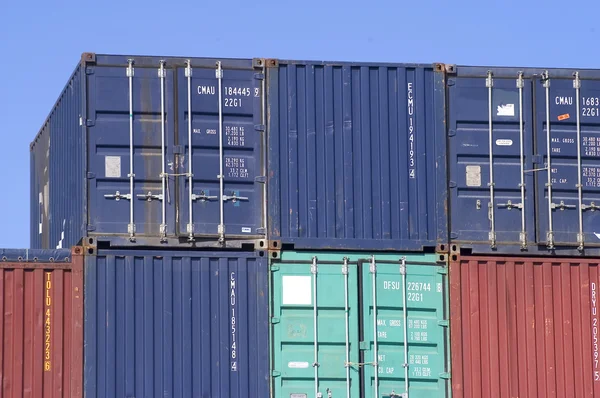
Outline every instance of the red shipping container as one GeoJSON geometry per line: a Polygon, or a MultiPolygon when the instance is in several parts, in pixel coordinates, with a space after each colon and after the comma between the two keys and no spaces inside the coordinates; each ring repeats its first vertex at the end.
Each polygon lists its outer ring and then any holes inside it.
{"type": "Polygon", "coordinates": [[[528,398],[571,397],[600,397],[600,324],[599,302],[600,286],[599,259],[524,258],[463,256],[454,258],[450,266],[451,344],[453,398],[508,397],[528,398]]]}
{"type": "Polygon", "coordinates": [[[0,398],[24,397],[65,397],[76,398],[82,396],[83,358],[83,254],[81,248],[74,248],[69,262],[0,262],[0,334],[0,398]]]}

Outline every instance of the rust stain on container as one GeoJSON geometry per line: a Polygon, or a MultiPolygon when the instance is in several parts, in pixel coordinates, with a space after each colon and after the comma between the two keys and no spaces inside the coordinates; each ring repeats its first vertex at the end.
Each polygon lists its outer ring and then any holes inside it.
{"type": "Polygon", "coordinates": [[[0,397],[66,397],[75,398],[82,397],[83,375],[83,286],[83,257],[74,249],[70,263],[58,263],[0,262],[0,314],[3,318],[0,322],[0,397]]]}
{"type": "Polygon", "coordinates": [[[483,257],[461,257],[450,265],[451,342],[453,398],[482,397],[492,398],[501,397],[535,398],[540,397],[600,397],[599,329],[598,298],[600,287],[599,259],[586,259],[483,257]]]}

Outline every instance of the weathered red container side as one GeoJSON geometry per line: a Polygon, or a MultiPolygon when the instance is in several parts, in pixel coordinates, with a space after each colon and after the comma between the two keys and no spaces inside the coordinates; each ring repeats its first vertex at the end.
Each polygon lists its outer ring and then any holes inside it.
{"type": "Polygon", "coordinates": [[[464,257],[453,260],[450,267],[451,343],[453,398],[506,397],[530,398],[569,397],[600,397],[599,311],[600,271],[600,259],[520,258],[498,257],[464,257]]]}
{"type": "Polygon", "coordinates": [[[82,397],[83,353],[83,262],[81,248],[74,248],[69,262],[0,262],[0,313],[2,317],[0,324],[0,397],[6,398],[21,397],[82,397]]]}

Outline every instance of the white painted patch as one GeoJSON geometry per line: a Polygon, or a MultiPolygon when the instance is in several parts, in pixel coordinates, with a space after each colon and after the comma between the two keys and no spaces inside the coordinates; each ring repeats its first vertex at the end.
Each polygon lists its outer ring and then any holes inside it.
{"type": "Polygon", "coordinates": [[[56,249],[61,249],[63,248],[63,244],[65,237],[65,231],[66,221],[64,218],[61,234],[61,238],[56,247],[56,249]]]}
{"type": "Polygon", "coordinates": [[[511,146],[513,145],[513,141],[510,139],[500,139],[496,140],[496,145],[501,146],[511,146]]]}
{"type": "Polygon", "coordinates": [[[503,116],[514,117],[515,115],[515,108],[514,104],[501,104],[503,105],[498,105],[497,110],[497,116],[503,116]]]}
{"type": "Polygon", "coordinates": [[[308,305],[312,304],[312,288],[311,284],[312,280],[312,276],[282,276],[282,288],[283,290],[282,305],[308,305]]]}
{"type": "Polygon", "coordinates": [[[467,165],[466,168],[466,185],[469,187],[480,187],[481,185],[481,166],[477,165],[467,165]]]}
{"type": "Polygon", "coordinates": [[[243,227],[242,229],[242,233],[251,233],[252,231],[252,229],[248,227],[243,227]]]}
{"type": "Polygon", "coordinates": [[[600,233],[595,233],[594,231],[594,235],[599,239],[600,239],[600,233]]]}
{"type": "Polygon", "coordinates": [[[295,369],[305,369],[309,367],[309,363],[307,362],[289,362],[288,364],[288,368],[295,369]]]}
{"type": "Polygon", "coordinates": [[[121,178],[121,156],[105,156],[105,177],[112,178],[121,178]]]}
{"type": "MultiPolygon", "coordinates": [[[[43,214],[39,214],[39,234],[42,234],[43,230],[43,214]]],[[[41,192],[39,192],[39,211],[42,212],[43,206],[43,193],[41,192]]]]}

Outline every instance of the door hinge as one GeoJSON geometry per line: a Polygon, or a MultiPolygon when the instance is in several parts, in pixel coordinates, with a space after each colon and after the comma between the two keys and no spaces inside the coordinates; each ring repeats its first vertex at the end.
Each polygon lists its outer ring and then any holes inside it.
{"type": "Polygon", "coordinates": [[[277,377],[281,376],[281,372],[279,371],[273,370],[272,373],[271,373],[273,377],[277,377]]]}
{"type": "Polygon", "coordinates": [[[93,179],[97,177],[96,176],[95,173],[89,172],[88,172],[86,176],[88,180],[89,179],[93,179]]]}
{"type": "Polygon", "coordinates": [[[458,233],[454,232],[450,232],[450,239],[458,239],[458,235],[459,237],[458,233]]]}
{"type": "Polygon", "coordinates": [[[256,231],[257,234],[265,234],[266,232],[266,228],[264,228],[260,227],[262,228],[257,228],[256,231]]]}
{"type": "Polygon", "coordinates": [[[257,131],[264,132],[266,128],[264,124],[256,124],[255,126],[254,124],[254,129],[257,131]]]}
{"type": "Polygon", "coordinates": [[[255,73],[254,76],[255,79],[258,80],[264,80],[265,76],[264,73],[255,73]]]}
{"type": "Polygon", "coordinates": [[[255,182],[262,183],[266,183],[266,176],[259,176],[255,177],[255,182]]]}
{"type": "Polygon", "coordinates": [[[176,154],[183,154],[183,146],[181,145],[174,145],[173,148],[173,153],[176,154]]]}
{"type": "Polygon", "coordinates": [[[448,79],[447,81],[447,85],[450,86],[454,86],[455,84],[455,79],[448,79]]]}
{"type": "Polygon", "coordinates": [[[439,378],[449,380],[451,376],[449,372],[444,372],[439,374],[439,378]]]}
{"type": "Polygon", "coordinates": [[[543,157],[541,155],[535,154],[537,155],[533,155],[532,160],[533,163],[536,164],[542,164],[543,162],[543,157]]]}
{"type": "Polygon", "coordinates": [[[85,231],[95,231],[96,229],[97,228],[93,225],[88,224],[85,229],[87,230],[85,231]]]}
{"type": "Polygon", "coordinates": [[[448,137],[452,137],[456,136],[456,130],[452,129],[449,129],[448,132],[448,137]]]}
{"type": "Polygon", "coordinates": [[[279,324],[280,322],[280,318],[276,317],[272,317],[271,320],[271,324],[279,324]]]}
{"type": "Polygon", "coordinates": [[[95,120],[90,119],[86,119],[86,125],[87,127],[91,127],[95,126],[95,120]]]}
{"type": "Polygon", "coordinates": [[[457,183],[454,181],[449,181],[448,186],[451,188],[455,188],[457,187],[457,183]]]}
{"type": "Polygon", "coordinates": [[[271,265],[270,267],[270,271],[275,272],[276,272],[280,270],[280,266],[278,265],[271,265]]]}
{"type": "Polygon", "coordinates": [[[369,342],[361,341],[359,343],[359,349],[362,350],[369,350],[370,348],[370,344],[369,342]]]}
{"type": "Polygon", "coordinates": [[[443,266],[444,267],[438,267],[437,272],[438,274],[447,275],[448,273],[447,267],[443,266]]]}
{"type": "Polygon", "coordinates": [[[89,66],[85,68],[85,74],[87,75],[91,75],[95,73],[95,71],[94,67],[89,66]]]}
{"type": "Polygon", "coordinates": [[[438,323],[438,325],[444,327],[448,327],[449,325],[449,321],[447,320],[439,320],[438,323]]]}

